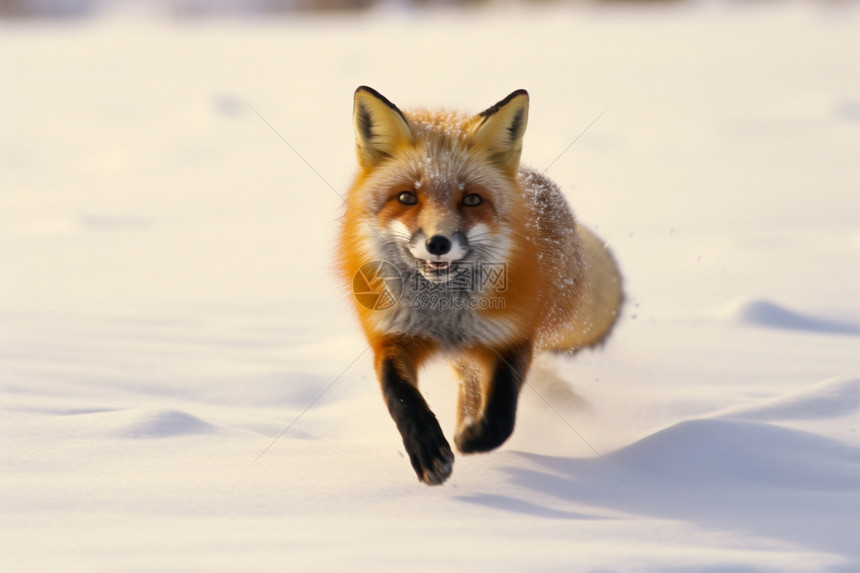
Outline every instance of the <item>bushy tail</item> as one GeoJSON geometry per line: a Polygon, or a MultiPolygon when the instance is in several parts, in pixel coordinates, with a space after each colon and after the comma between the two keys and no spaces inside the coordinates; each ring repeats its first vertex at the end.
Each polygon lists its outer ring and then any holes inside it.
{"type": "Polygon", "coordinates": [[[577,225],[577,229],[585,264],[585,283],[569,322],[552,339],[552,343],[543,350],[563,352],[572,352],[582,348],[600,344],[607,337],[620,315],[623,302],[622,280],[618,266],[614,258],[601,239],[581,225],[577,225]]]}

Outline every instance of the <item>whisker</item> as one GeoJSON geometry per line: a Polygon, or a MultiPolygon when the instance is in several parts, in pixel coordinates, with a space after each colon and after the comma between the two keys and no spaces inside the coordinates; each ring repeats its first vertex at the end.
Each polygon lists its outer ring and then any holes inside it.
{"type": "Polygon", "coordinates": [[[472,244],[472,249],[477,251],[490,252],[503,252],[506,250],[501,247],[496,245],[482,244],[472,244]]]}
{"type": "Polygon", "coordinates": [[[487,231],[470,237],[466,237],[468,238],[470,242],[475,241],[479,241],[483,239],[485,237],[490,236],[494,233],[487,231]]]}

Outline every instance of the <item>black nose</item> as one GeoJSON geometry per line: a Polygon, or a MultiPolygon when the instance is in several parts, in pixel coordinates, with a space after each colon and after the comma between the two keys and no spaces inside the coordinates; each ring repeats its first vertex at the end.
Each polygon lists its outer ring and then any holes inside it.
{"type": "Polygon", "coordinates": [[[426,247],[431,254],[439,256],[443,255],[449,252],[451,248],[451,241],[443,235],[435,235],[427,240],[426,247]]]}

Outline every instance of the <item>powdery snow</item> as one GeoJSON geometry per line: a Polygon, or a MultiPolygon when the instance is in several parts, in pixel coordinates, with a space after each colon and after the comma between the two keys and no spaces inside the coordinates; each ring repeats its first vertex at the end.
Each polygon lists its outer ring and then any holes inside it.
{"type": "MultiPolygon", "coordinates": [[[[71,23],[0,22],[0,279],[0,564],[7,571],[491,570],[500,571],[850,571],[860,568],[860,335],[860,174],[857,163],[860,146],[860,13],[853,4],[739,6],[705,3],[647,8],[553,6],[428,13],[386,12],[262,21],[170,22],[119,17],[71,23]],[[366,83],[404,107],[440,105],[477,113],[519,87],[530,90],[531,105],[522,161],[547,172],[561,186],[581,221],[610,243],[625,275],[629,305],[606,347],[574,357],[541,356],[523,393],[516,434],[500,450],[487,455],[457,458],[451,480],[437,489],[418,484],[378,392],[369,351],[330,270],[337,212],[355,167],[350,110],[354,88],[366,83]],[[559,157],[597,116],[598,121],[559,157]]],[[[423,372],[422,387],[449,437],[454,427],[455,382],[449,369],[435,364],[423,372]]]]}

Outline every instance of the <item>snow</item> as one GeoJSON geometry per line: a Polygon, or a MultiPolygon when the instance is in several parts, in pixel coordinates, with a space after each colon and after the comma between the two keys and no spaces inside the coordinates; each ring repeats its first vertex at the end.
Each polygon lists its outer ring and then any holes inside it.
{"type": "MultiPolygon", "coordinates": [[[[184,571],[436,569],[515,571],[850,571],[860,569],[860,304],[860,171],[860,74],[857,6],[850,3],[738,5],[697,3],[647,8],[554,5],[429,12],[389,11],[265,20],[169,21],[118,16],[75,22],[0,22],[0,449],[0,561],[8,571],[184,571]],[[582,221],[608,241],[623,268],[629,305],[605,348],[573,357],[542,356],[524,389],[515,436],[493,454],[456,458],[452,479],[436,489],[418,484],[378,392],[369,351],[330,267],[337,215],[355,166],[351,120],[352,93],[366,83],[404,107],[444,105],[477,113],[516,88],[528,88],[532,104],[522,160],[557,181],[582,221]]],[[[433,364],[422,374],[422,388],[450,438],[457,390],[449,368],[433,364]]]]}

